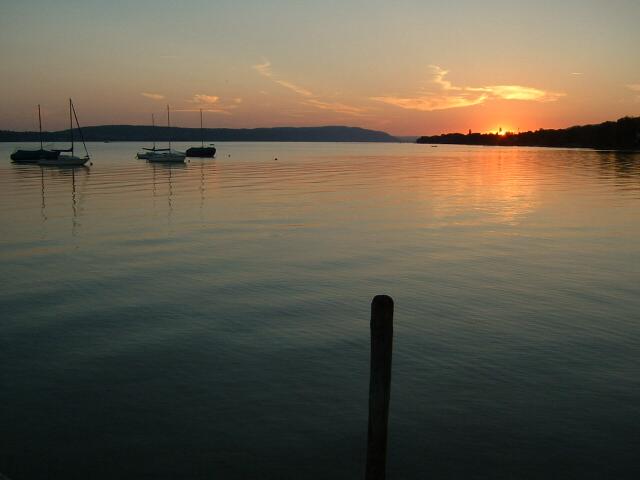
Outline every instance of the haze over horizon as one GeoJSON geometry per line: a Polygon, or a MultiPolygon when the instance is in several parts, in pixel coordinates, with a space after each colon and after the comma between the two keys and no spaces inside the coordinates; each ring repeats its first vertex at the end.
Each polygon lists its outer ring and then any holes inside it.
{"type": "Polygon", "coordinates": [[[167,0],[122,2],[33,0],[3,5],[0,26],[3,66],[0,76],[3,88],[0,130],[37,130],[36,104],[42,104],[44,130],[67,128],[66,97],[74,97],[82,125],[122,124],[149,125],[152,111],[163,125],[165,104],[171,104],[173,126],[194,127],[199,125],[198,109],[204,108],[206,128],[347,125],[386,131],[395,135],[418,135],[460,131],[531,130],[594,123],[640,113],[640,56],[634,54],[640,42],[640,32],[635,25],[640,17],[640,2],[631,0],[550,2],[460,1],[454,5],[437,2],[326,1],[321,4],[308,1],[220,2],[189,1],[181,5],[167,0]]]}

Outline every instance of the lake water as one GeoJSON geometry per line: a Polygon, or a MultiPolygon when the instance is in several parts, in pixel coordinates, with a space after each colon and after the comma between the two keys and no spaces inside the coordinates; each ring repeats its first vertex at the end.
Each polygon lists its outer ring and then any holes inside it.
{"type": "Polygon", "coordinates": [[[388,293],[396,302],[388,471],[390,479],[457,478],[640,478],[640,155],[576,150],[413,145],[407,144],[220,143],[216,160],[193,159],[180,167],[135,161],[136,143],[89,144],[93,166],[74,170],[10,164],[8,156],[14,146],[0,143],[0,308],[0,471],[12,479],[355,479],[363,477],[367,429],[370,301],[375,294],[388,293]]]}

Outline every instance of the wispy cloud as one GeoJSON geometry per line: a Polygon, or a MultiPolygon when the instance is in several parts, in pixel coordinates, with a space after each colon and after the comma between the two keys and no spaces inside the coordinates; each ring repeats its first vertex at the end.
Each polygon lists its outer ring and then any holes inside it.
{"type": "Polygon", "coordinates": [[[366,108],[349,105],[340,102],[328,101],[315,94],[311,91],[305,88],[284,79],[273,72],[270,61],[264,58],[263,63],[252,66],[261,75],[269,79],[279,85],[295,93],[303,98],[301,103],[308,106],[337,113],[358,116],[364,114],[367,110],[366,108]]]}
{"type": "Polygon", "coordinates": [[[202,110],[202,112],[207,113],[216,113],[226,115],[232,115],[232,112],[227,110],[214,108],[178,108],[180,109],[175,109],[172,111],[183,112],[198,112],[202,110]]]}
{"type": "Polygon", "coordinates": [[[193,107],[191,107],[176,109],[176,111],[183,112],[196,112],[201,110],[204,112],[216,113],[228,115],[232,115],[232,110],[236,109],[242,100],[241,98],[234,98],[231,102],[227,101],[222,101],[219,96],[206,94],[195,94],[192,98],[185,101],[193,107]]]}
{"type": "Polygon", "coordinates": [[[635,100],[639,102],[640,102],[640,83],[636,84],[630,84],[626,85],[626,87],[635,93],[635,100]]]}
{"type": "Polygon", "coordinates": [[[219,96],[203,94],[195,94],[191,100],[189,101],[190,103],[199,104],[211,105],[219,103],[220,98],[219,96]]]}
{"type": "Polygon", "coordinates": [[[346,114],[351,115],[360,115],[365,113],[369,109],[344,104],[339,102],[329,102],[323,101],[316,99],[309,99],[302,102],[308,105],[324,110],[334,111],[333,112],[346,114]]]}
{"type": "Polygon", "coordinates": [[[543,102],[553,102],[564,96],[564,93],[553,92],[519,85],[500,85],[476,87],[462,87],[454,85],[444,77],[450,72],[435,65],[430,65],[431,77],[430,85],[420,94],[408,97],[394,96],[383,96],[371,97],[372,100],[382,102],[402,108],[423,111],[431,111],[465,107],[481,104],[491,99],[517,100],[543,102]]]}
{"type": "Polygon", "coordinates": [[[542,102],[554,102],[566,95],[563,93],[547,91],[530,87],[514,85],[501,85],[497,86],[484,87],[495,97],[508,100],[518,100],[542,102]]]}
{"type": "Polygon", "coordinates": [[[431,111],[465,107],[481,104],[490,97],[485,94],[476,94],[472,95],[462,94],[457,95],[428,93],[428,94],[411,97],[401,97],[389,96],[371,97],[372,100],[382,102],[402,108],[423,111],[431,111]]]}
{"type": "Polygon", "coordinates": [[[313,93],[306,89],[293,83],[280,78],[274,74],[271,67],[271,63],[265,59],[263,63],[252,66],[259,74],[265,77],[270,79],[281,86],[290,90],[300,95],[309,97],[313,96],[313,93]]]}
{"type": "Polygon", "coordinates": [[[165,99],[165,96],[161,94],[158,93],[154,93],[142,92],[141,95],[147,98],[155,100],[161,100],[165,99]]]}

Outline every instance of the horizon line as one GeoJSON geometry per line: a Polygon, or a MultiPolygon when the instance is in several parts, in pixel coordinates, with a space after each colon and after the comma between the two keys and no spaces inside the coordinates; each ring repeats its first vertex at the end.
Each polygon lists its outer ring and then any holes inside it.
{"type": "MultiPolygon", "coordinates": [[[[274,126],[242,127],[194,127],[157,125],[139,124],[121,124],[115,123],[113,124],[89,125],[81,128],[122,127],[143,127],[163,129],[171,128],[176,129],[211,130],[244,130],[277,129],[332,128],[350,128],[383,133],[395,137],[410,137],[433,136],[453,134],[467,134],[461,131],[453,131],[428,134],[424,133],[419,134],[415,133],[410,134],[406,133],[399,134],[391,133],[389,131],[359,126],[349,125],[330,124],[322,125],[308,125],[296,126],[292,125],[274,126]]],[[[610,122],[615,122],[624,118],[640,118],[640,116],[626,115],[613,120],[609,119],[581,124],[575,124],[557,128],[540,127],[532,129],[513,131],[505,129],[505,133],[516,134],[528,132],[534,132],[538,130],[558,130],[595,125],[610,122]]],[[[14,130],[0,129],[1,132],[20,134],[38,133],[38,130],[14,130]]],[[[68,131],[70,129],[66,128],[59,130],[44,130],[41,132],[50,134],[68,131]]],[[[496,133],[493,131],[473,131],[473,129],[469,129],[472,133],[491,134],[496,133]]]]}

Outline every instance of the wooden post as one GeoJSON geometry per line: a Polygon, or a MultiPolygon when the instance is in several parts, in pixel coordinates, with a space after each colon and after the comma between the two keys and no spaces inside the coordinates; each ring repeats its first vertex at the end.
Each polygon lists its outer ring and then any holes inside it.
{"type": "Polygon", "coordinates": [[[386,295],[377,295],[373,300],[371,306],[371,349],[369,403],[368,432],[368,438],[365,480],[384,480],[386,473],[387,436],[390,393],[393,329],[393,316],[394,304],[392,298],[386,295]]]}

